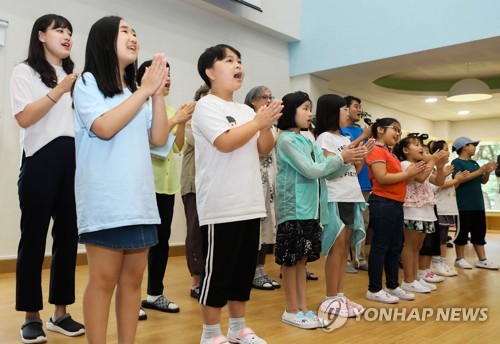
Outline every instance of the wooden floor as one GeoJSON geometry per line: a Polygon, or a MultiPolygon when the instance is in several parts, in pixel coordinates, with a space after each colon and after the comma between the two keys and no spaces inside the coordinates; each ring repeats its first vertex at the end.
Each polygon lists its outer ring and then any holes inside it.
{"type": "MultiPolygon", "coordinates": [[[[500,342],[500,271],[492,271],[480,269],[459,270],[458,277],[447,278],[445,282],[438,284],[438,290],[426,295],[418,295],[416,301],[401,301],[396,305],[385,305],[365,300],[365,296],[368,280],[366,272],[361,271],[356,274],[347,274],[345,294],[353,300],[371,309],[360,319],[349,319],[342,327],[330,332],[319,329],[313,330],[303,330],[281,323],[281,317],[284,307],[284,297],[283,290],[266,291],[254,290],[247,311],[247,324],[271,344],[290,343],[420,343],[476,343],[487,344],[500,342]],[[436,321],[436,313],[439,307],[451,308],[480,307],[487,307],[487,321],[436,321]],[[407,315],[415,307],[421,315],[423,308],[433,308],[434,315],[423,321],[401,321],[373,320],[380,307],[406,309],[407,315]]],[[[165,281],[167,297],[175,301],[181,308],[180,313],[171,314],[148,310],[148,320],[139,322],[136,343],[199,343],[201,324],[198,302],[189,297],[190,279],[184,257],[174,257],[169,260],[165,281]]],[[[14,310],[15,286],[15,274],[10,273],[0,275],[0,344],[20,343],[19,330],[24,314],[14,310]]],[[[309,270],[319,275],[320,281],[308,281],[308,299],[310,307],[316,309],[324,294],[324,284],[323,259],[309,265],[309,270]]],[[[77,271],[77,303],[68,309],[76,320],[83,321],[81,301],[87,278],[87,266],[78,266],[77,271]]],[[[500,234],[488,234],[486,249],[490,259],[500,262],[500,234]]],[[[49,344],[69,343],[74,344],[86,343],[86,337],[69,338],[46,330],[49,344]]],[[[273,261],[273,256],[268,256],[267,270],[270,275],[279,280],[279,268],[273,261]]],[[[116,343],[116,325],[112,311],[108,333],[108,343],[116,343]]],[[[469,244],[465,253],[471,263],[476,259],[472,249],[469,244]]],[[[48,306],[41,313],[45,322],[51,314],[52,307],[48,306]]],[[[48,270],[43,270],[45,298],[47,293],[48,270]]],[[[227,314],[224,310],[222,324],[223,332],[227,331],[227,314]]],[[[454,255],[454,249],[449,249],[450,262],[454,255]]],[[[146,279],[143,284],[144,291],[146,279]]]]}

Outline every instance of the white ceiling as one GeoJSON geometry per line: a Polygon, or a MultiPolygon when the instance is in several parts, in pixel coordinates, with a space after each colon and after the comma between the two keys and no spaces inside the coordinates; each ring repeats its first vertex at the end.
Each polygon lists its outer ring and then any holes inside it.
{"type": "Polygon", "coordinates": [[[312,73],[313,75],[329,82],[329,89],[335,93],[354,95],[364,100],[416,116],[435,121],[445,120],[454,121],[500,117],[500,94],[500,90],[492,90],[494,96],[487,100],[474,102],[458,103],[446,101],[446,93],[431,93],[402,91],[386,88],[373,84],[374,80],[387,75],[394,75],[408,79],[432,79],[441,80],[460,79],[468,77],[500,77],[500,37],[492,38],[405,55],[354,65],[312,73]],[[439,102],[433,103],[427,103],[423,100],[431,96],[437,98],[439,102]],[[465,116],[456,114],[461,110],[469,110],[470,114],[465,116]]]}

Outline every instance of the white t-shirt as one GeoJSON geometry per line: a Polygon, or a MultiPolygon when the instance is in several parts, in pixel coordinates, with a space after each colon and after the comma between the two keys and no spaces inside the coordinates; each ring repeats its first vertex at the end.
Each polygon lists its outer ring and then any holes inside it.
{"type": "MultiPolygon", "coordinates": [[[[434,186],[434,190],[437,203],[437,209],[438,215],[459,215],[457,203],[455,187],[453,186],[445,188],[434,186]]],[[[452,175],[446,176],[445,182],[449,181],[453,179],[452,175]]]]}
{"type": "MultiPolygon", "coordinates": [[[[52,107],[45,116],[35,123],[27,128],[21,128],[20,137],[21,150],[24,150],[26,157],[30,157],[52,140],[63,136],[74,137],[72,100],[69,92],[66,92],[52,107]]],[[[25,63],[21,63],[14,68],[11,80],[11,105],[13,117],[23,111],[27,105],[36,101],[46,96],[52,89],[46,86],[42,81],[39,73],[34,70],[25,63]]],[[[58,82],[61,82],[67,75],[61,66],[52,65],[56,71],[58,82]]]]}
{"type": "Polygon", "coordinates": [[[195,150],[197,206],[200,225],[233,222],[266,217],[260,170],[259,154],[257,148],[258,133],[241,147],[229,153],[224,153],[218,150],[213,144],[218,137],[232,128],[242,125],[254,119],[255,113],[248,105],[225,101],[214,95],[207,95],[199,100],[196,105],[192,120],[192,128],[195,144],[195,150]]]}
{"type": "MultiPolygon", "coordinates": [[[[406,200],[403,206],[405,220],[425,221],[432,222],[437,220],[434,211],[434,204],[430,198],[434,199],[434,195],[429,195],[429,192],[432,193],[432,185],[429,181],[430,175],[424,183],[419,183],[415,181],[410,184],[407,184],[407,189],[406,200]],[[415,200],[418,204],[418,206],[406,206],[409,204],[415,204],[415,200]]],[[[404,160],[401,164],[402,170],[404,171],[412,164],[404,160]]]]}
{"type": "Polygon", "coordinates": [[[133,119],[109,140],[98,138],[91,129],[93,122],[102,115],[121,104],[131,96],[131,91],[125,87],[124,93],[105,98],[98,88],[94,76],[90,73],[84,73],[85,85],[80,75],[74,86],[76,163],[75,190],[78,229],[80,234],[124,226],[158,224],[160,223],[155,193],[154,180],[150,154],[148,130],[151,125],[152,116],[151,107],[147,103],[143,104],[133,119]]]}
{"type": "MultiPolygon", "coordinates": [[[[328,190],[328,202],[366,202],[361,191],[360,185],[358,180],[355,166],[352,164],[348,171],[344,175],[337,179],[326,181],[328,190]]],[[[328,132],[325,132],[317,137],[316,143],[319,147],[335,154],[339,155],[351,142],[349,138],[328,132]]]]}

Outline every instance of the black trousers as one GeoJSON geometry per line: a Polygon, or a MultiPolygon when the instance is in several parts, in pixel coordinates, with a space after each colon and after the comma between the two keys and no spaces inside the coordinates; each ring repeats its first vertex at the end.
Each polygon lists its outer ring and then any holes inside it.
{"type": "Polygon", "coordinates": [[[173,215],[175,195],[162,194],[156,193],[156,197],[159,213],[161,220],[161,224],[157,225],[158,237],[158,244],[150,248],[148,259],[148,280],[147,293],[150,295],[162,295],[164,288],[163,281],[168,260],[169,250],[169,240],[171,233],[171,226],[173,215]]]}
{"type": "Polygon", "coordinates": [[[21,213],[21,234],[19,243],[16,270],[16,311],[35,312],[43,309],[43,300],[41,282],[41,273],[45,252],[46,239],[51,218],[53,219],[52,234],[53,239],[49,291],[49,303],[59,305],[68,305],[75,302],[75,270],[78,235],[77,231],[74,189],[75,161],[75,148],[74,139],[70,137],[60,137],[53,140],[30,157],[23,156],[18,183],[18,191],[21,213]]]}

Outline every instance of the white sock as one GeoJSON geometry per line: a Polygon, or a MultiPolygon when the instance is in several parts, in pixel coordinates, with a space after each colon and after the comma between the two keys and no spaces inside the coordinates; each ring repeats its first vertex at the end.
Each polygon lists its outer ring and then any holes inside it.
{"type": "Polygon", "coordinates": [[[342,292],[340,292],[336,295],[339,297],[344,297],[344,293],[342,292]]]}
{"type": "Polygon", "coordinates": [[[266,272],[265,274],[264,267],[262,266],[258,268],[260,270],[261,276],[266,276],[266,272]]]}
{"type": "Polygon", "coordinates": [[[262,276],[261,271],[259,268],[256,268],[255,272],[254,279],[258,278],[262,276]]]}
{"type": "Polygon", "coordinates": [[[203,324],[202,339],[203,340],[209,340],[217,337],[222,335],[220,324],[209,325],[203,324]]]}
{"type": "Polygon", "coordinates": [[[229,318],[229,327],[231,331],[237,334],[242,330],[246,328],[246,324],[244,316],[239,318],[229,318]]]}
{"type": "Polygon", "coordinates": [[[147,302],[152,303],[153,303],[161,296],[163,295],[161,295],[153,296],[148,294],[147,297],[147,302]]]}

